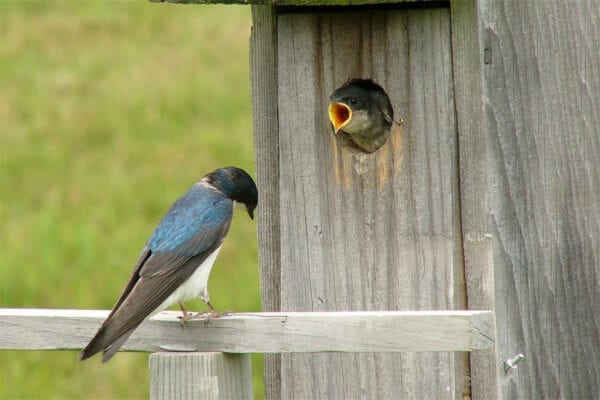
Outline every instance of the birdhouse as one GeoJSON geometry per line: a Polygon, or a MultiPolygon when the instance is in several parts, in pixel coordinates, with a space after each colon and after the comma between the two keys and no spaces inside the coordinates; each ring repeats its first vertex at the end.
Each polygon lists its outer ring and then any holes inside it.
{"type": "MultiPolygon", "coordinates": [[[[263,273],[264,307],[274,310],[321,311],[396,310],[449,310],[466,308],[465,274],[459,239],[461,235],[460,217],[458,143],[450,10],[447,4],[408,3],[380,8],[275,8],[255,7],[252,40],[253,100],[255,107],[256,154],[260,191],[260,245],[263,273]],[[357,153],[336,139],[328,115],[329,95],[351,78],[372,79],[384,88],[396,114],[404,122],[394,124],[387,142],[373,153],[357,153]]],[[[410,398],[462,397],[468,388],[469,358],[463,353],[293,354],[271,361],[277,368],[267,380],[279,398],[399,398],[410,392],[410,398]]]]}

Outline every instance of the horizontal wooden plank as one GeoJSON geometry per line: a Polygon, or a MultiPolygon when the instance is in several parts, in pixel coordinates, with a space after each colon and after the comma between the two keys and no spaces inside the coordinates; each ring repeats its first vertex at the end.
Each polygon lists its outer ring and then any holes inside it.
{"type": "Polygon", "coordinates": [[[440,0],[150,0],[150,2],[158,3],[169,2],[167,3],[186,4],[250,4],[261,5],[284,6],[351,6],[387,4],[404,3],[425,3],[440,2],[440,0]]]}
{"type": "MultiPolygon", "coordinates": [[[[486,311],[384,311],[362,312],[295,312],[243,313],[210,320],[191,320],[183,328],[179,322],[179,312],[166,311],[143,323],[123,346],[124,351],[215,351],[233,353],[347,352],[388,352],[467,351],[486,349],[493,347],[493,313],[486,311]]],[[[86,345],[109,312],[104,310],[23,309],[0,309],[0,350],[79,350],[86,345]]]]}

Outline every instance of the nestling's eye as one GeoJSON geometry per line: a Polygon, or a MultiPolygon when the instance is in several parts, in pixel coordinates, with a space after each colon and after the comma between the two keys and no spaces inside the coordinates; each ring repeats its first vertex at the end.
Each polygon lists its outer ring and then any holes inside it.
{"type": "Polygon", "coordinates": [[[352,96],[349,100],[352,105],[356,105],[358,103],[358,99],[353,97],[352,96]]]}

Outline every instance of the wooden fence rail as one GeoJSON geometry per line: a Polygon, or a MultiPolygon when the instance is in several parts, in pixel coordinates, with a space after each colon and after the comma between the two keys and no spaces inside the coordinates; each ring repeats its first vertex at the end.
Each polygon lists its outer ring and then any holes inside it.
{"type": "MultiPolygon", "coordinates": [[[[494,346],[494,314],[488,311],[383,311],[361,312],[281,312],[235,314],[210,321],[192,320],[183,329],[177,317],[180,313],[166,311],[143,323],[123,346],[121,350],[156,352],[150,356],[151,399],[176,398],[180,399],[203,398],[213,399],[228,398],[252,398],[252,391],[249,353],[334,352],[391,352],[468,351],[489,349],[494,346]]],[[[104,310],[9,309],[0,309],[0,350],[79,350],[85,346],[109,312],[104,310]]]]}

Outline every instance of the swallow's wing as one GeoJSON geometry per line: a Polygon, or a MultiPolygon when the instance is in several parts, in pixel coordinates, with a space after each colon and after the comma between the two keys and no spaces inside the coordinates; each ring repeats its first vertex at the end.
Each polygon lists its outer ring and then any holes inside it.
{"type": "Polygon", "coordinates": [[[373,92],[373,97],[376,105],[383,115],[386,121],[391,125],[393,121],[393,109],[390,103],[389,99],[385,93],[385,92],[380,91],[373,92]]]}
{"type": "Polygon", "coordinates": [[[197,255],[178,255],[174,253],[158,254],[152,254],[142,268],[137,282],[128,296],[122,303],[114,314],[111,328],[106,336],[107,342],[111,342],[127,331],[136,327],[148,316],[154,312],[179,286],[185,282],[206,259],[211,254],[221,245],[229,228],[231,216],[223,224],[204,230],[196,235],[191,240],[198,243],[205,243],[210,242],[209,246],[205,248],[197,255]]]}
{"type": "Polygon", "coordinates": [[[139,259],[129,282],[111,313],[96,335],[80,355],[80,359],[85,359],[102,350],[105,350],[104,363],[114,355],[120,346],[139,324],[154,311],[183,283],[190,277],[199,265],[221,245],[229,228],[233,209],[232,201],[214,192],[214,188],[199,188],[195,186],[174,204],[155,231],[139,259]]]}
{"type": "Polygon", "coordinates": [[[198,190],[189,192],[175,203],[161,222],[150,239],[148,244],[154,255],[145,262],[140,271],[140,276],[146,277],[161,276],[167,275],[175,271],[189,259],[205,253],[209,254],[221,244],[228,231],[233,211],[233,204],[231,200],[223,196],[213,188],[200,187],[198,190]]]}
{"type": "Polygon", "coordinates": [[[145,246],[135,265],[130,279],[116,303],[113,307],[111,312],[107,318],[108,320],[119,307],[127,297],[139,279],[139,273],[142,267],[149,258],[151,254],[149,247],[145,246]]]}

